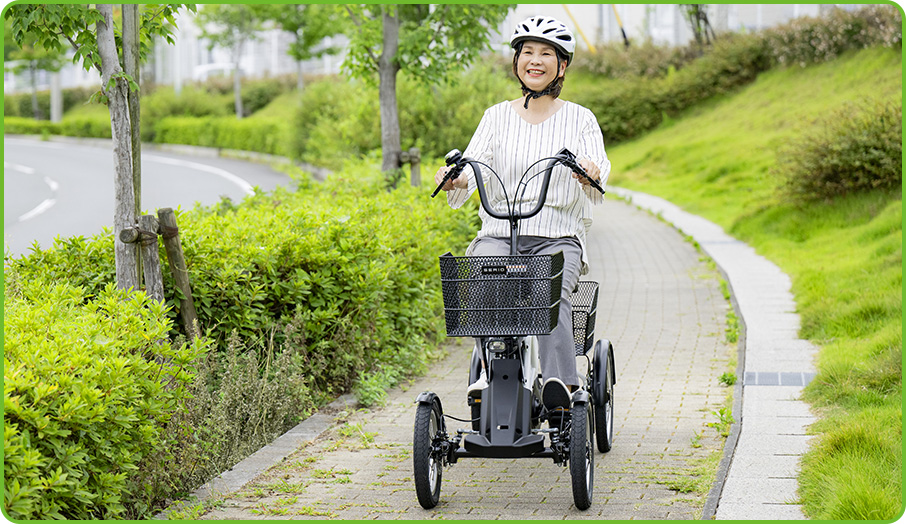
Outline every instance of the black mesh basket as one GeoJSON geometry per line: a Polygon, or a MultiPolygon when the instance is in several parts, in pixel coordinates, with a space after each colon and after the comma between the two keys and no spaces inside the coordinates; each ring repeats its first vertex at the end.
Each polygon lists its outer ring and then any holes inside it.
{"type": "Polygon", "coordinates": [[[447,335],[452,337],[521,336],[549,334],[557,325],[562,282],[563,254],[530,256],[503,256],[455,257],[448,253],[440,258],[440,266],[447,335]]]}
{"type": "Polygon", "coordinates": [[[576,354],[578,356],[586,354],[591,348],[593,344],[598,291],[598,283],[589,281],[579,281],[577,290],[571,295],[572,315],[576,354]]]}

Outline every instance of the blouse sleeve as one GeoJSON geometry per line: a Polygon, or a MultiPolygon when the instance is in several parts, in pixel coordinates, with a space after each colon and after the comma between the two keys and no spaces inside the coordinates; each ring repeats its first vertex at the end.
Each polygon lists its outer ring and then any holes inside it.
{"type": "MultiPolygon", "coordinates": [[[[464,157],[471,158],[492,166],[493,154],[493,123],[492,108],[486,110],[468,146],[463,154],[464,157]]],[[[455,209],[462,206],[477,188],[477,183],[472,169],[465,169],[462,176],[467,176],[469,188],[452,190],[447,193],[448,204],[455,209]]]]}
{"type": "MultiPolygon", "coordinates": [[[[611,169],[611,163],[607,157],[605,150],[602,131],[593,113],[586,109],[586,115],[582,126],[579,151],[577,155],[578,159],[585,158],[597,165],[600,170],[600,186],[606,189],[606,185],[611,169]]],[[[586,195],[593,204],[601,204],[604,199],[602,194],[596,189],[589,185],[582,185],[586,195]]]]}

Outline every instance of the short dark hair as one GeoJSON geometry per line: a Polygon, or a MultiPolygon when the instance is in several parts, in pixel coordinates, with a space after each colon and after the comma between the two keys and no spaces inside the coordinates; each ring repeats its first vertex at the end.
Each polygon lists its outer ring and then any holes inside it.
{"type": "MultiPolygon", "coordinates": [[[[520,82],[522,89],[523,95],[528,95],[530,91],[522,82],[518,75],[518,68],[517,70],[518,59],[521,53],[525,41],[518,43],[514,49],[515,50],[513,58],[512,69],[513,73],[520,82]]],[[[565,77],[565,71],[563,76],[558,76],[552,89],[550,94],[555,98],[558,98],[562,89],[565,77]]],[[[568,63],[568,57],[555,47],[554,48],[558,58],[558,75],[559,73],[559,67],[561,63],[568,63]]]]}

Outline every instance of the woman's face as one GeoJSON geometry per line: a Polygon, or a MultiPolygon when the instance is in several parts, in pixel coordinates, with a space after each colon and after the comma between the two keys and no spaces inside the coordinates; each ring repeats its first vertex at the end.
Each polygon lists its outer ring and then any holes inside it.
{"type": "Polygon", "coordinates": [[[541,91],[557,78],[563,75],[566,67],[565,62],[560,64],[559,70],[556,51],[554,47],[548,44],[534,41],[526,41],[522,46],[517,63],[517,69],[519,77],[526,86],[534,91],[541,91]]]}

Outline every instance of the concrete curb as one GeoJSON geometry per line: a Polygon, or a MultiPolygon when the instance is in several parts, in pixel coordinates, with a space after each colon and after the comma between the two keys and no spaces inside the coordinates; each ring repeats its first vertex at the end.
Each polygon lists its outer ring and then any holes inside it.
{"type": "Polygon", "coordinates": [[[805,519],[798,498],[798,461],[808,450],[811,438],[806,428],[815,421],[808,405],[798,399],[803,388],[815,373],[813,361],[818,350],[808,342],[798,338],[799,318],[790,289],[791,281],[779,268],[742,242],[726,234],[720,226],[684,211],[674,204],[657,197],[621,188],[610,188],[612,192],[638,207],[657,214],[684,234],[691,236],[714,261],[731,287],[734,307],[743,326],[733,412],[738,428],[727,441],[715,483],[706,501],[703,517],[713,519],[805,519]]]}

